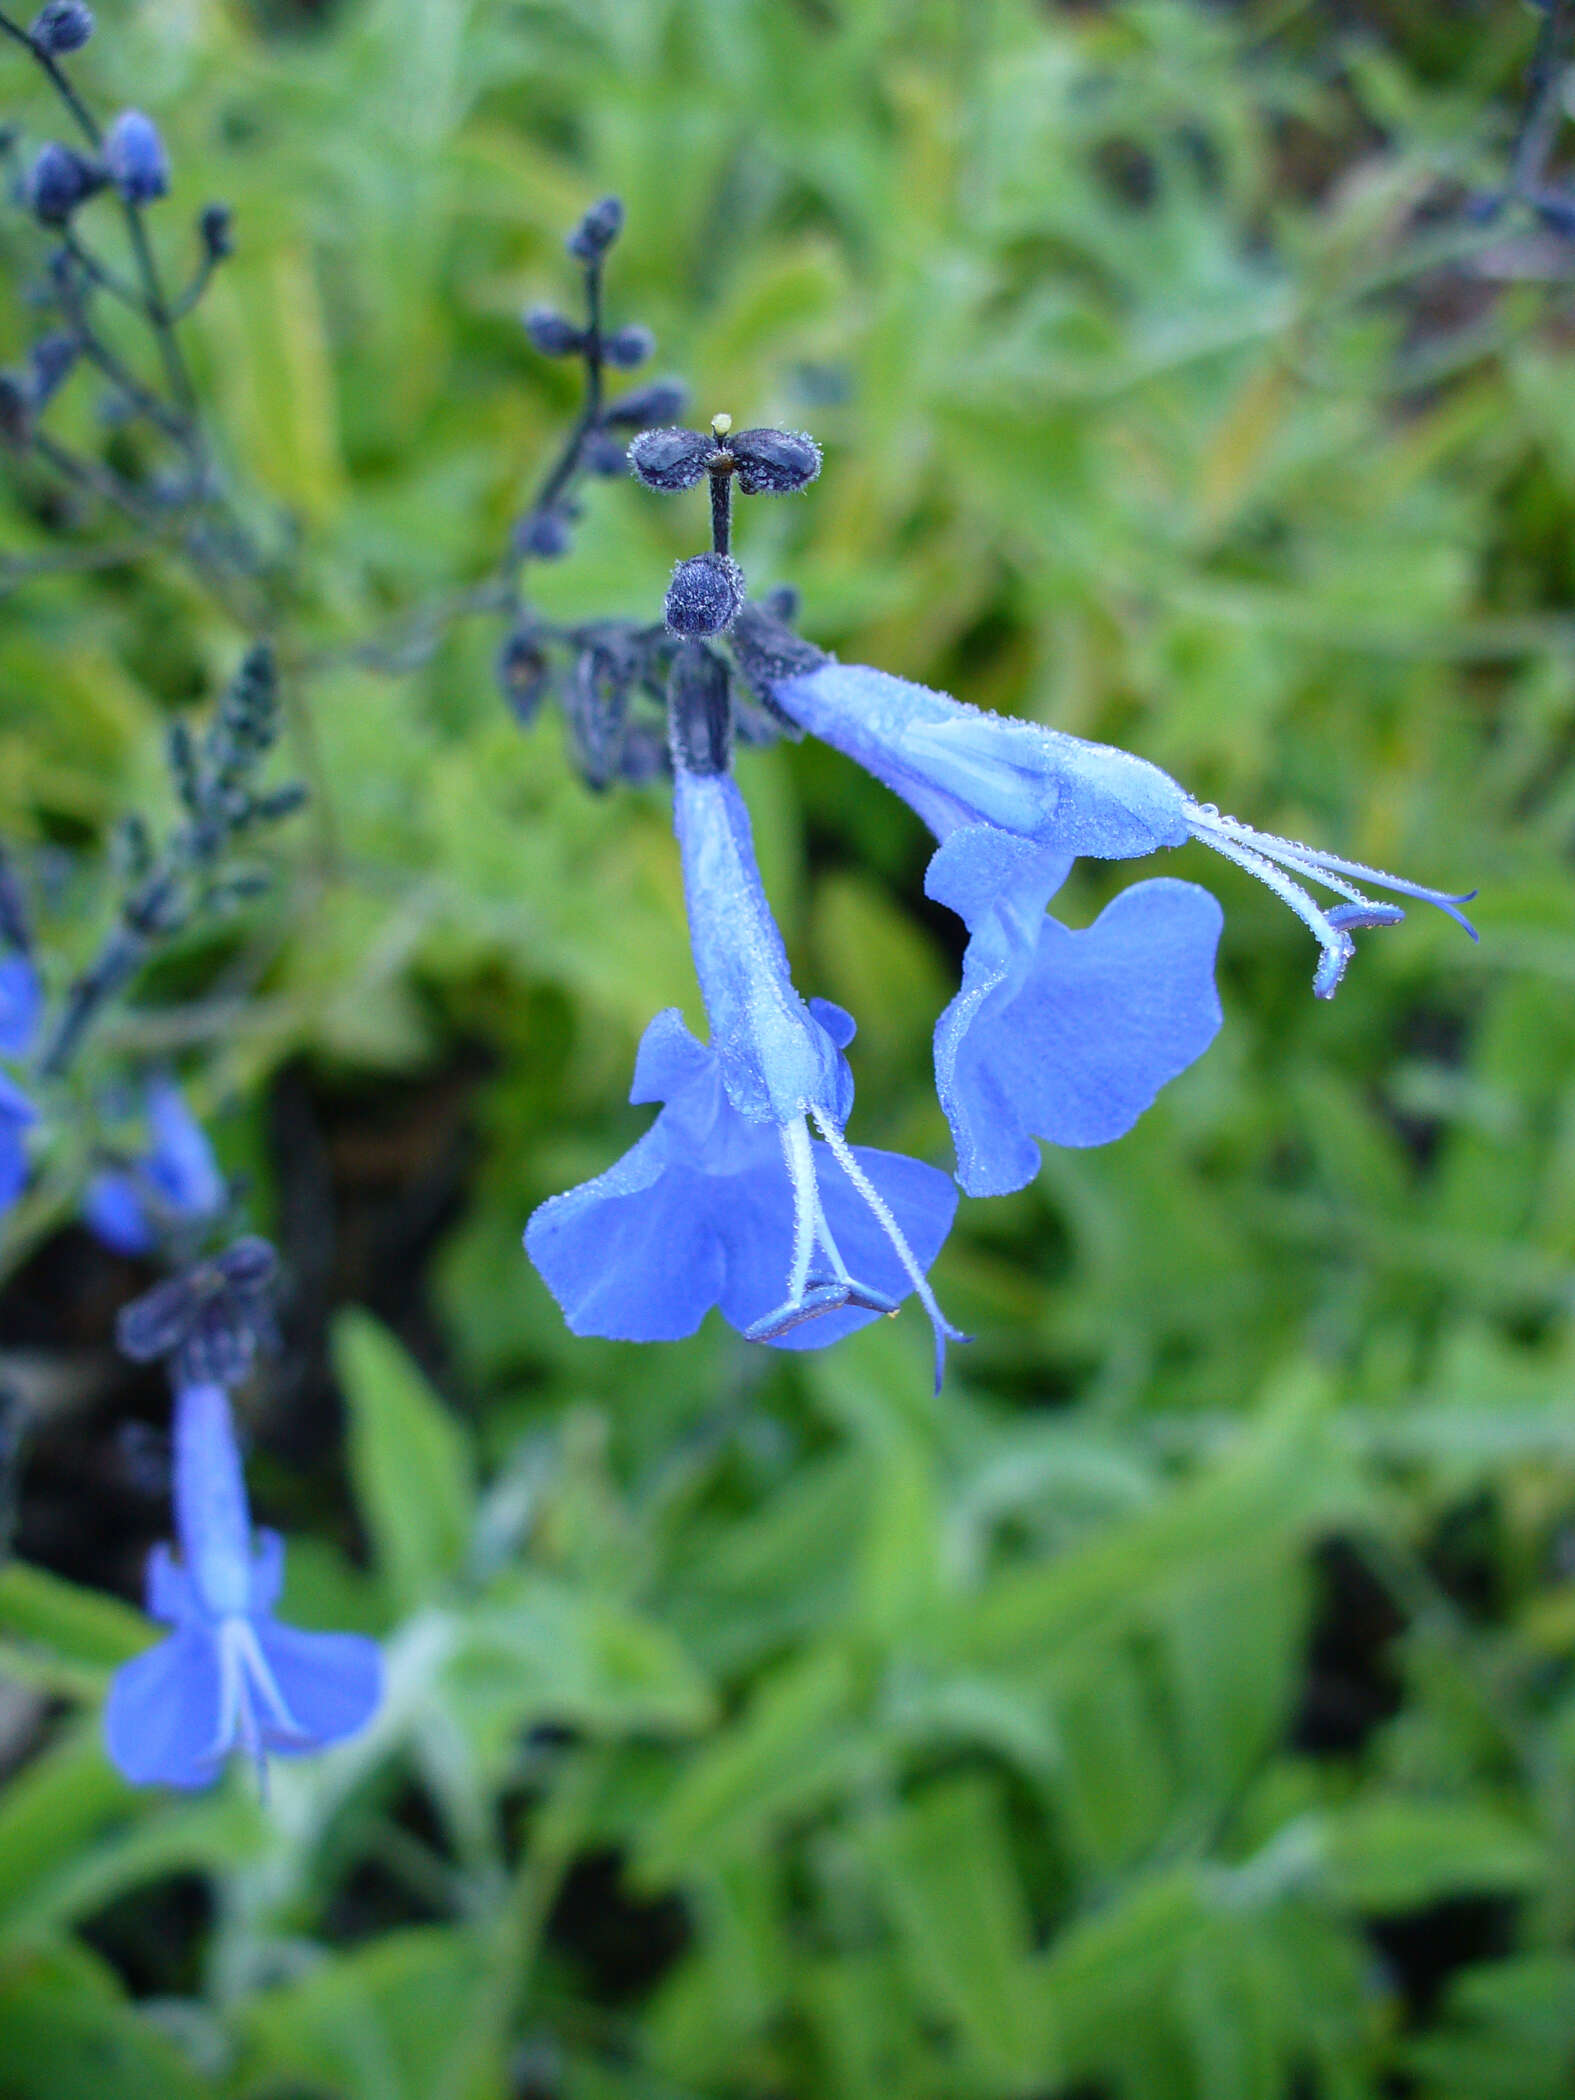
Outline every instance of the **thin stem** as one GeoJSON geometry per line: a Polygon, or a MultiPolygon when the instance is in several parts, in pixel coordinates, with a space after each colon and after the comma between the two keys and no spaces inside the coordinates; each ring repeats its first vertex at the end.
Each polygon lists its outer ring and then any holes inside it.
{"type": "Polygon", "coordinates": [[[1561,113],[1560,94],[1565,65],[1564,47],[1572,0],[1553,0],[1541,24],[1533,57],[1527,73],[1528,97],[1511,157],[1510,186],[1520,196],[1539,182],[1558,128],[1561,113]]]}
{"type": "Polygon", "coordinates": [[[730,552],[733,474],[730,462],[725,469],[713,471],[710,477],[710,488],[713,550],[726,557],[730,552]]]}
{"type": "MultiPolygon", "coordinates": [[[[603,395],[602,290],[600,257],[584,264],[587,321],[582,352],[587,386],[579,414],[571,427],[558,456],[546,474],[534,498],[523,515],[527,519],[548,513],[570,486],[582,463],[584,446],[601,421],[603,395]]],[[[529,552],[514,541],[502,565],[513,598],[517,601],[518,578],[529,552]]]]}

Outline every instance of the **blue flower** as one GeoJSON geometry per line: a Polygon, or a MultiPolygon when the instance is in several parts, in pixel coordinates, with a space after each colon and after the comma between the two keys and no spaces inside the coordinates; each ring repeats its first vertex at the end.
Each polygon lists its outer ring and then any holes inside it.
{"type": "Polygon", "coordinates": [[[1196,885],[1162,877],[1122,891],[1090,928],[1074,933],[1044,911],[1069,871],[1071,856],[977,823],[952,832],[930,861],[926,893],[959,914],[971,930],[960,991],[942,1015],[935,1032],[936,1086],[956,1143],[959,1181],[971,1196],[1001,1195],[1026,1185],[1039,1170],[1038,1138],[1064,1146],[1097,1146],[1124,1135],[1167,1083],[1204,1052],[1222,1023],[1212,970],[1223,915],[1214,897],[1196,885]]]}
{"type": "MultiPolygon", "coordinates": [[[[21,954],[0,955],[0,1055],[13,1059],[23,1057],[31,1046],[42,1009],[42,990],[33,963],[21,954]]],[[[26,1132],[37,1119],[37,1109],[25,1093],[12,1081],[0,1073],[0,1214],[11,1207],[21,1195],[28,1176],[26,1132]]]]}
{"type": "Polygon", "coordinates": [[[147,205],[167,195],[170,184],[169,160],[156,125],[142,112],[129,108],[119,113],[109,124],[103,142],[104,160],[110,176],[124,200],[134,205],[147,205]]]}
{"type": "Polygon", "coordinates": [[[84,1221],[111,1250],[130,1256],[150,1255],[175,1226],[208,1221],[221,1213],[229,1195],[208,1140],[173,1081],[161,1077],[148,1087],[149,1151],[128,1168],[102,1171],[91,1178],[83,1202],[84,1221]]]}
{"type": "Polygon", "coordinates": [[[1458,906],[1469,901],[1293,841],[1261,833],[1193,799],[1161,769],[1131,754],[1025,721],[998,717],[886,673],[827,660],[807,666],[803,646],[775,653],[757,618],[754,632],[741,621],[745,668],[772,705],[797,725],[852,756],[908,802],[943,840],[963,825],[985,824],[1065,854],[1120,859],[1197,840],[1266,884],[1304,921],[1324,951],[1313,981],[1317,996],[1332,997],[1354,952],[1353,930],[1399,923],[1403,909],[1366,896],[1363,883],[1433,904],[1477,938],[1458,906]],[[1325,908],[1301,885],[1308,880],[1330,890],[1345,902],[1325,908]]]}
{"type": "Polygon", "coordinates": [[[747,811],[730,776],[677,765],[674,799],[692,944],[711,1033],[709,1048],[690,1035],[676,1009],[657,1016],[642,1041],[631,1099],[666,1103],[653,1128],[607,1173],[540,1206],[527,1227],[526,1248],[576,1333],[628,1340],[676,1339],[694,1332],[712,1304],[748,1338],[794,1349],[824,1346],[915,1293],[932,1321],[939,1381],[946,1339],[961,1339],[942,1315],[925,1276],[950,1227],[957,1197],[946,1175],[903,1156],[849,1146],[843,1132],[852,1104],[852,1077],[842,1051],[854,1034],[851,1018],[825,1001],[806,1005],[792,984],[783,945],[759,881],[747,811]]]}
{"type": "Polygon", "coordinates": [[[282,1579],[283,1545],[275,1533],[253,1533],[226,1392],[218,1385],[188,1385],[177,1390],[175,1428],[175,1507],[181,1561],[160,1545],[148,1563],[147,1609],[175,1629],[167,1639],[117,1670],[104,1712],[106,1745],[112,1761],[131,1783],[194,1788],[213,1783],[233,1749],[244,1750],[264,1777],[267,1754],[304,1755],[358,1732],[372,1718],[381,1697],[381,1660],[376,1644],[362,1636],[303,1632],[278,1623],[272,1615],[282,1579]]]}

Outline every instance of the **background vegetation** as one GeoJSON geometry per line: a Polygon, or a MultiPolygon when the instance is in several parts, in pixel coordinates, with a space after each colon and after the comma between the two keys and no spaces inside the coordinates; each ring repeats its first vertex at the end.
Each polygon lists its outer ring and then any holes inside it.
{"type": "MultiPolygon", "coordinates": [[[[130,1794],[98,1747],[108,1670],[146,1637],[132,1606],[146,1545],[165,1531],[161,1388],[112,1356],[113,1310],[148,1279],[72,1226],[69,1156],[13,1218],[6,1323],[16,1558],[0,1577],[0,2092],[9,2100],[779,2100],[1560,2099],[1575,2080],[1575,623],[1575,246],[1520,205],[1487,222],[1469,199],[1502,183],[1537,16],[1525,7],[878,0],[109,0],[77,71],[102,104],[148,108],[173,149],[172,250],[210,196],[234,204],[239,245],[192,328],[227,470],[299,576],[283,647],[311,812],[278,834],[273,895],[178,944],[104,1031],[83,1097],[174,1056],[290,1270],[285,1346],[248,1397],[258,1513],[291,1535],[290,1615],[385,1635],[392,1696],[366,1740],[195,1800],[130,1794]],[[799,503],[745,507],[739,552],[755,586],[798,584],[806,633],[844,654],[1140,751],[1242,817],[1481,896],[1479,950],[1431,915],[1369,937],[1333,1006],[1311,999],[1312,942],[1271,897],[1193,848],[1172,863],[1226,903],[1221,1040],[1121,1145],[1056,1154],[1021,1196],[965,1206],[936,1280],[975,1342],[932,1402],[916,1313],[818,1357],[754,1351],[723,1330],[648,1350],[574,1341],[518,1246],[532,1205],[611,1161],[648,1118],[624,1105],[637,1032],[663,1004],[698,1011],[662,794],[583,792],[549,723],[523,734],[494,688],[495,621],[423,626],[396,676],[333,653],[485,572],[572,404],[571,374],[532,355],[516,310],[570,291],[561,233],[604,190],[629,207],[610,282],[614,318],[648,320],[702,412],[813,428],[827,471],[799,503]]],[[[0,619],[0,832],[18,847],[60,976],[88,953],[114,900],[101,845],[128,806],[165,822],[164,729],[220,687],[245,639],[160,555],[95,574],[6,580],[0,619]]],[[[927,1042],[958,965],[957,925],[923,903],[920,829],[850,765],[806,745],[740,763],[801,986],[857,1007],[858,1138],[946,1158],[927,1042]]],[[[703,518],[630,485],[594,485],[572,559],[539,576],[552,613],[649,613],[703,518]]],[[[56,119],[19,56],[0,58],[0,99],[34,139],[56,119]]],[[[56,546],[35,506],[11,500],[0,528],[12,563],[56,546]]],[[[12,212],[0,237],[13,286],[39,267],[41,237],[12,212]]],[[[1137,870],[1092,868],[1067,893],[1079,923],[1137,870]]],[[[13,297],[0,354],[20,355],[35,325],[13,297]]],[[[93,445],[91,387],[66,406],[93,445]]]]}

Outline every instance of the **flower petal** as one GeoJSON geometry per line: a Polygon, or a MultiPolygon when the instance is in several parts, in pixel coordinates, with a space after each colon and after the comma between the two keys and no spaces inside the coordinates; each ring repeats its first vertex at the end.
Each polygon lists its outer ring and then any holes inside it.
{"type": "Polygon", "coordinates": [[[355,1634],[306,1632],[263,1617],[253,1621],[257,1643],[295,1728],[290,1730],[277,1723],[261,1700],[255,1702],[263,1748],[281,1754],[304,1754],[349,1737],[364,1727],[374,1715],[382,1697],[383,1673],[381,1653],[375,1641],[355,1634]]]}
{"type": "Polygon", "coordinates": [[[1198,1058],[1222,1023],[1212,968],[1223,915],[1214,897],[1194,884],[1159,877],[1118,895],[1091,928],[1075,933],[1040,911],[1030,931],[1008,900],[975,918],[960,991],[939,1020],[935,1041],[937,1088],[958,1149],[958,1179],[970,1195],[1002,1194],[1025,1185],[1039,1169],[1037,1139],[1069,1146],[1099,1145],[1125,1134],[1166,1083],[1198,1058]]]}
{"type": "Polygon", "coordinates": [[[24,1057],[30,1048],[42,1009],[43,995],[37,972],[31,960],[19,955],[0,957],[0,1054],[14,1058],[24,1057]]]}
{"type": "Polygon", "coordinates": [[[180,1217],[207,1217],[222,1209],[227,1193],[226,1183],[217,1168],[210,1142],[173,1080],[155,1080],[149,1087],[149,1121],[152,1144],[148,1162],[149,1174],[170,1207],[180,1217]]]}
{"type": "Polygon", "coordinates": [[[107,1753],[125,1778],[135,1785],[163,1784],[183,1788],[205,1787],[218,1777],[227,1745],[218,1743],[221,1714],[221,1675],[215,1641],[208,1626],[195,1622],[186,1624],[154,1648],[121,1666],[114,1675],[103,1716],[107,1753]]]}
{"type": "MultiPolygon", "coordinates": [[[[694,1334],[722,1287],[722,1246],[710,1220],[709,1177],[693,1168],[671,1165],[664,1118],[617,1163],[597,1178],[542,1203],[526,1226],[525,1249],[559,1304],[573,1333],[630,1341],[676,1340],[694,1334]]],[[[769,1147],[775,1133],[761,1130],[759,1142],[769,1147]]]]}
{"type": "Polygon", "coordinates": [[[134,1258],[151,1254],[156,1246],[135,1175],[119,1171],[105,1171],[94,1175],[87,1185],[82,1204],[83,1222],[110,1251],[134,1258]]]}

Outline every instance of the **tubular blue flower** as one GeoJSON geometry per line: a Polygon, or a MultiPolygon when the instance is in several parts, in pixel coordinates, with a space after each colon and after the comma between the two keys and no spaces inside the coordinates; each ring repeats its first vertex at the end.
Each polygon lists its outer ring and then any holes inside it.
{"type": "Polygon", "coordinates": [[[161,1077],[148,1087],[149,1151],[128,1168],[104,1171],[91,1178],[84,1199],[82,1216],[92,1231],[112,1250],[132,1257],[151,1254],[175,1227],[208,1221],[221,1213],[229,1194],[208,1140],[173,1081],[161,1077]]]}
{"type": "Polygon", "coordinates": [[[196,1788],[213,1783],[233,1749],[245,1751],[265,1784],[267,1755],[305,1755],[357,1733],[371,1718],[381,1698],[381,1659],[376,1644],[362,1636],[303,1632],[278,1623],[271,1615],[282,1581],[283,1546],[276,1533],[254,1534],[226,1394],[219,1385],[197,1384],[177,1389],[175,1422],[175,1504],[180,1563],[161,1545],[150,1558],[147,1582],[148,1613],[175,1629],[167,1639],[117,1670],[104,1711],[105,1740],[111,1760],[131,1783],[196,1788]]]}
{"type": "MultiPolygon", "coordinates": [[[[22,954],[0,956],[0,1056],[22,1058],[32,1045],[42,1008],[42,990],[33,963],[22,954]]],[[[9,1078],[0,1073],[0,1214],[9,1209],[20,1197],[29,1175],[25,1133],[37,1119],[37,1110],[27,1095],[9,1078]]]]}
{"type": "Polygon", "coordinates": [[[42,990],[35,967],[29,958],[20,954],[0,956],[0,1055],[10,1058],[24,1057],[31,1047],[42,1011],[42,990]]]}
{"type": "Polygon", "coordinates": [[[712,1037],[709,1048],[690,1035],[676,1009],[657,1016],[642,1041],[631,1100],[666,1102],[654,1127],[607,1173],[542,1205],[528,1223],[525,1246],[575,1332],[629,1340],[674,1339],[694,1332],[713,1303],[747,1338],[793,1349],[824,1346],[915,1293],[932,1321],[939,1383],[946,1339],[962,1339],[941,1313],[925,1274],[949,1230],[957,1196],[945,1175],[904,1156],[851,1146],[843,1135],[854,1091],[843,1049],[853,1036],[852,1018],[823,1000],[806,1005],[791,982],[785,951],[760,883],[746,807],[725,770],[694,770],[675,736],[675,805],[693,950],[712,1037]]]}
{"type": "Polygon", "coordinates": [[[935,1034],[936,1088],[956,1141],[959,1181],[970,1196],[1004,1194],[1027,1184],[1039,1170],[1038,1138],[1063,1146],[1098,1146],[1124,1135],[1167,1083],[1204,1052],[1222,1023],[1212,972],[1222,917],[1217,901],[1199,885],[1163,878],[1136,884],[1116,897],[1091,928],[1075,933],[1047,914],[1044,906],[1069,872],[1072,857],[977,823],[951,832],[930,861],[925,890],[964,919],[970,931],[960,990],[940,1018],[935,1034]]]}
{"type": "Polygon", "coordinates": [[[1316,996],[1332,997],[1354,952],[1352,931],[1400,923],[1402,907],[1366,896],[1363,883],[1433,904],[1477,938],[1459,907],[1473,896],[1443,893],[1361,863],[1256,830],[1193,799],[1161,769],[1131,754],[1026,721],[1002,718],[877,670],[822,659],[754,613],[745,613],[735,629],[746,673],[765,699],[792,723],[849,754],[908,802],[942,839],[961,826],[983,823],[1065,854],[1121,859],[1196,840],[1262,881],[1304,921],[1323,951],[1313,982],[1316,996]],[[1345,901],[1325,908],[1302,885],[1310,880],[1345,901]]]}

